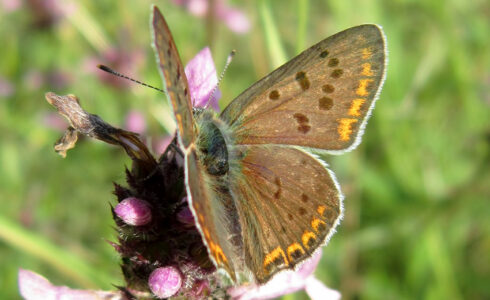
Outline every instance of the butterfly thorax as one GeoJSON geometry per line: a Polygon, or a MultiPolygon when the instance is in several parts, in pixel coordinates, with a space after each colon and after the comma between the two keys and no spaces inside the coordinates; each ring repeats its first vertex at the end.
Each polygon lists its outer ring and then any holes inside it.
{"type": "Polygon", "coordinates": [[[228,153],[227,146],[224,135],[219,126],[219,121],[216,117],[214,112],[210,110],[197,108],[199,109],[194,109],[194,115],[196,119],[196,128],[198,132],[197,145],[201,160],[207,171],[210,175],[219,176],[227,174],[229,170],[228,153]]]}

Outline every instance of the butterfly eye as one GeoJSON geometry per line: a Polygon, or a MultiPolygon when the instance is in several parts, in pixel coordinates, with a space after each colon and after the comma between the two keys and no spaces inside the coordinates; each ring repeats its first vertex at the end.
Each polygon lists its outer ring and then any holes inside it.
{"type": "Polygon", "coordinates": [[[203,108],[197,107],[193,107],[192,110],[193,114],[195,118],[202,114],[202,113],[204,110],[203,108]]]}

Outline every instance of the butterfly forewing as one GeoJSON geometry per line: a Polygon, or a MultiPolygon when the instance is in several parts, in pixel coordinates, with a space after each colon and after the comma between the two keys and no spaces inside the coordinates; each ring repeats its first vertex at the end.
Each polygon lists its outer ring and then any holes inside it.
{"type": "Polygon", "coordinates": [[[310,256],[318,247],[324,243],[333,231],[341,216],[341,193],[335,179],[321,161],[300,149],[286,146],[273,146],[251,145],[235,147],[245,156],[240,161],[241,169],[238,174],[230,174],[237,179],[230,182],[230,188],[235,199],[242,228],[244,254],[247,266],[255,276],[257,281],[261,283],[265,282],[277,272],[286,269],[291,269],[310,256]]]}
{"type": "Polygon", "coordinates": [[[162,78],[164,82],[165,88],[171,103],[177,124],[182,146],[185,148],[189,147],[194,138],[193,127],[192,108],[186,75],[173,39],[167,24],[163,16],[157,7],[153,7],[152,29],[153,39],[153,43],[157,60],[162,78]]]}
{"type": "Polygon", "coordinates": [[[358,144],[363,128],[380,90],[384,79],[386,58],[386,52],[384,34],[378,25],[360,25],[346,30],[328,38],[308,49],[252,86],[235,99],[223,112],[221,117],[229,123],[235,130],[237,144],[279,144],[296,145],[333,151],[352,149],[358,144]]]}
{"type": "Polygon", "coordinates": [[[187,155],[185,163],[186,169],[186,183],[188,200],[199,230],[208,250],[210,256],[217,267],[225,270],[230,276],[232,280],[236,281],[236,268],[243,269],[241,249],[240,227],[238,220],[237,211],[226,186],[222,185],[214,178],[206,173],[205,168],[200,161],[197,151],[192,145],[187,155]]]}
{"type": "Polygon", "coordinates": [[[173,110],[178,127],[178,131],[183,152],[185,156],[185,171],[188,202],[195,219],[197,227],[208,250],[208,254],[217,267],[225,270],[233,280],[236,280],[235,272],[237,268],[243,269],[241,250],[240,225],[238,221],[237,210],[225,186],[220,181],[206,173],[206,167],[201,163],[199,151],[196,147],[196,135],[194,131],[195,120],[193,116],[191,103],[188,88],[188,82],[173,39],[165,20],[159,10],[154,6],[153,13],[152,26],[155,50],[160,69],[173,110]]]}

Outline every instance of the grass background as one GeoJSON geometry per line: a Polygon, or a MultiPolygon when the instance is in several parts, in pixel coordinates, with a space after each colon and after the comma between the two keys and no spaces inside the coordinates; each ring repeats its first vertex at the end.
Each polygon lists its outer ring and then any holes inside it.
{"type": "MultiPolygon", "coordinates": [[[[327,285],[342,292],[344,299],[490,299],[490,176],[489,172],[490,106],[490,2],[482,0],[401,0],[365,1],[233,1],[248,16],[253,27],[245,36],[233,33],[221,21],[198,18],[169,1],[155,1],[166,17],[184,63],[205,46],[211,45],[218,71],[222,69],[228,52],[236,48],[238,52],[222,83],[222,107],[251,84],[308,46],[343,29],[362,23],[376,23],[383,26],[388,39],[389,57],[387,80],[360,147],[346,155],[325,157],[337,175],[345,195],[345,219],[328,246],[316,274],[327,285]]],[[[46,276],[56,284],[80,288],[110,289],[121,281],[118,257],[105,240],[115,237],[108,203],[114,200],[111,181],[124,182],[124,166],[131,162],[120,149],[87,139],[83,140],[63,159],[53,152],[52,146],[62,132],[51,126],[54,111],[43,98],[46,91],[77,95],[86,109],[99,115],[112,124],[122,126],[129,111],[138,110],[144,114],[148,125],[147,135],[156,138],[165,134],[171,124],[164,97],[155,91],[113,78],[100,77],[95,64],[104,63],[155,86],[162,86],[150,44],[149,20],[150,1],[76,1],[69,5],[68,11],[59,9],[61,1],[40,1],[41,7],[35,7],[34,1],[2,0],[0,8],[0,299],[18,299],[16,276],[19,268],[30,269],[46,276]]],[[[283,298],[304,300],[305,294],[297,293],[283,298]]]]}

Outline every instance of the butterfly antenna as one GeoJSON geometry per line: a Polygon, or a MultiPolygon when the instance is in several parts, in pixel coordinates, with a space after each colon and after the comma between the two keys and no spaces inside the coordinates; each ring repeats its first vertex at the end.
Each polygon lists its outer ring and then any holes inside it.
{"type": "Polygon", "coordinates": [[[114,75],[131,81],[139,84],[153,89],[159,91],[163,93],[167,93],[164,90],[150,85],[134,79],[120,73],[104,65],[98,64],[100,65],[97,65],[98,68],[106,72],[114,75]]]}
{"type": "Polygon", "coordinates": [[[221,83],[222,80],[226,71],[230,64],[233,58],[236,53],[236,50],[232,50],[229,54],[227,58],[226,63],[223,70],[220,75],[218,79],[218,81],[216,85],[212,91],[210,95],[209,100],[205,106],[205,108],[209,108],[208,107],[214,98],[220,83],[221,83]]]}

